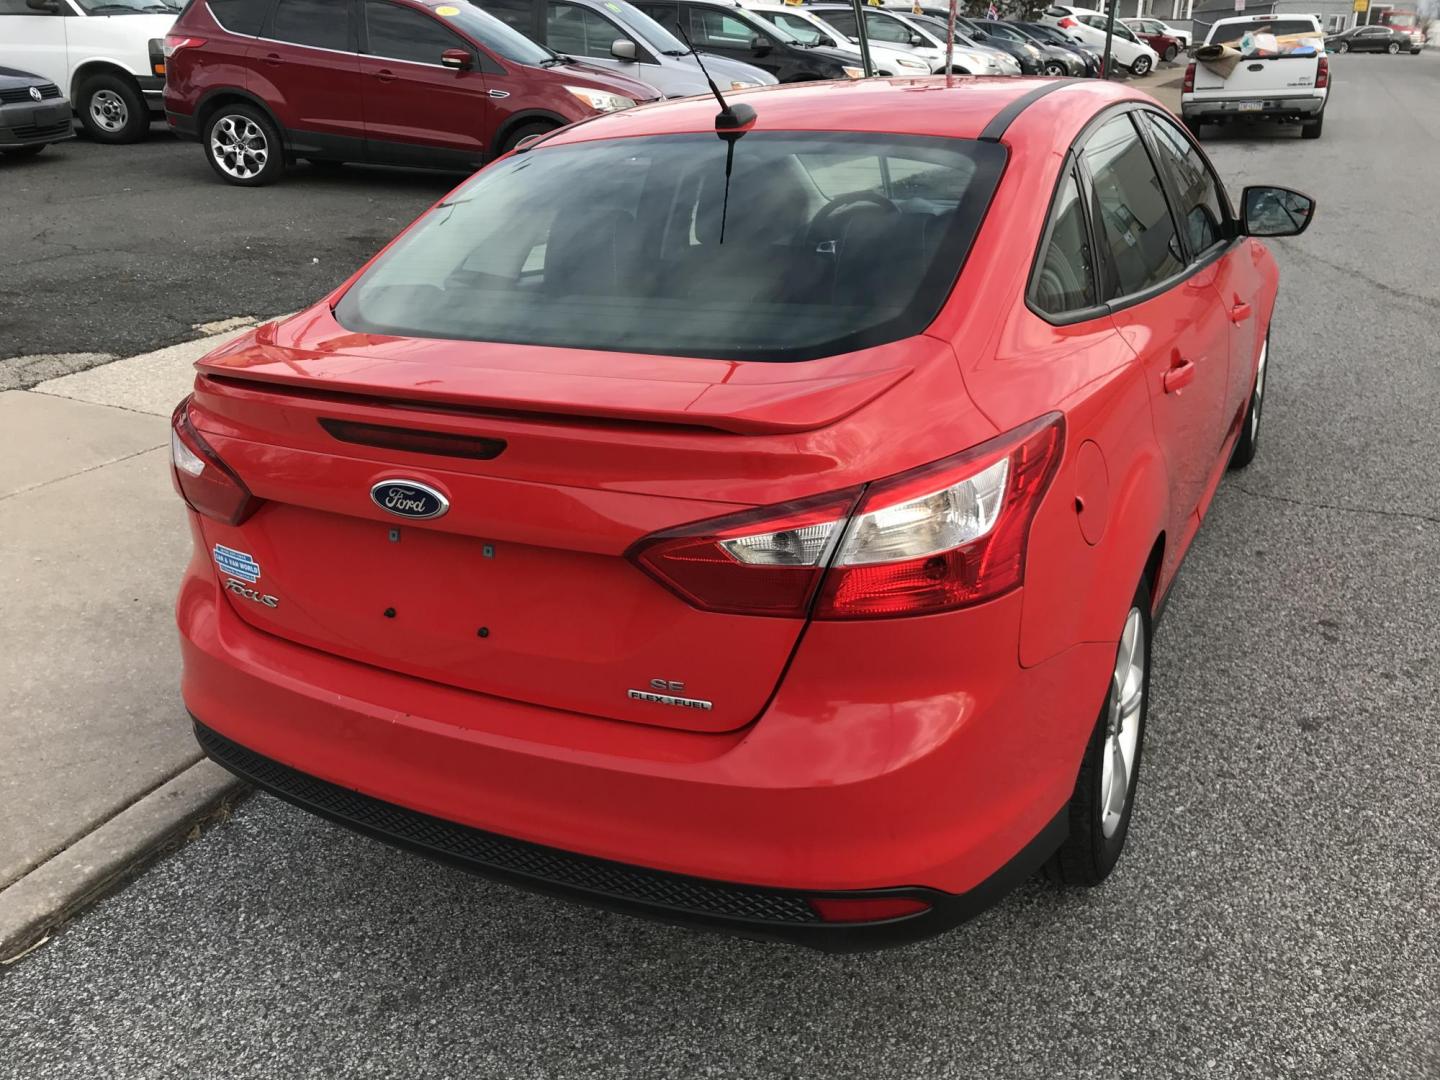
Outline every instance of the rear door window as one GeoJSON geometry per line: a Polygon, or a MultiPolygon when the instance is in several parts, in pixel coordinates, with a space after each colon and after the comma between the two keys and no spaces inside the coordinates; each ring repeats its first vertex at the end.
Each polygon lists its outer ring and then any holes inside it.
{"type": "Polygon", "coordinates": [[[606,18],[587,8],[572,4],[551,1],[547,4],[546,43],[552,49],[563,54],[601,59],[612,59],[612,46],[616,40],[631,37],[606,18]]]}
{"type": "Polygon", "coordinates": [[[1032,277],[1031,302],[1044,313],[1057,316],[1093,307],[1097,302],[1094,259],[1085,218],[1086,210],[1074,169],[1067,170],[1056,193],[1040,255],[1032,277]]]}
{"type": "Polygon", "coordinates": [[[906,45],[910,43],[911,31],[897,20],[886,16],[867,12],[866,17],[867,36],[871,39],[879,42],[906,45]]]}
{"type": "Polygon", "coordinates": [[[268,37],[277,41],[338,51],[353,51],[349,3],[328,2],[324,0],[277,0],[268,37]]]}
{"type": "Polygon", "coordinates": [[[820,14],[823,20],[847,37],[853,38],[859,35],[857,22],[853,14],[849,12],[831,10],[827,10],[820,14]]]}
{"type": "Polygon", "coordinates": [[[691,8],[692,40],[697,47],[708,46],[713,48],[735,50],[748,50],[758,31],[742,20],[723,11],[706,7],[691,8]]]}
{"type": "Polygon", "coordinates": [[[1161,179],[1129,114],[1121,114],[1103,123],[1086,142],[1083,154],[1102,231],[1102,252],[1110,271],[1106,300],[1142,292],[1179,273],[1184,267],[1184,256],[1161,179]]]}
{"type": "Polygon", "coordinates": [[[253,37],[260,34],[270,7],[271,0],[208,0],[208,6],[212,15],[222,28],[231,33],[253,37]]]}

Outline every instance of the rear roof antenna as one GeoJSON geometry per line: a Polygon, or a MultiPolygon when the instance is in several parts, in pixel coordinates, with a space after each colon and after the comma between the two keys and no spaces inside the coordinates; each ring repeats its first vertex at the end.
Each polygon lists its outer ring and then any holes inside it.
{"type": "Polygon", "coordinates": [[[733,106],[726,102],[720,91],[706,69],[682,24],[677,21],[676,27],[702,72],[711,91],[721,108],[715,119],[715,128],[722,138],[738,138],[745,133],[742,129],[755,121],[757,115],[753,107],[742,103],[733,106]]]}

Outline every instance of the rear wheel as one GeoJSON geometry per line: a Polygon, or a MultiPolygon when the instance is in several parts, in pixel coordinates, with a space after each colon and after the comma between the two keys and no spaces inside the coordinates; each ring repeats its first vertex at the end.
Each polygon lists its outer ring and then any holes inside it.
{"type": "Polygon", "coordinates": [[[1323,112],[1312,122],[1304,124],[1301,129],[1301,137],[1307,139],[1317,139],[1321,137],[1323,126],[1323,112]]]}
{"type": "Polygon", "coordinates": [[[1059,883],[1092,886],[1101,883],[1113,869],[1123,849],[1134,804],[1134,795],[1139,773],[1148,700],[1151,629],[1149,587],[1141,583],[1124,621],[1107,693],[1081,765],[1069,807],[1069,835],[1047,865],[1047,876],[1059,883]]]}
{"type": "Polygon", "coordinates": [[[1341,41],[1335,47],[1335,51],[1338,53],[1347,53],[1349,50],[1349,43],[1341,41]]]}
{"type": "Polygon", "coordinates": [[[1173,61],[1178,54],[1178,46],[1174,44],[1170,44],[1166,49],[1162,57],[1164,61],[1169,62],[1173,61]]]}
{"type": "Polygon", "coordinates": [[[1138,77],[1142,77],[1150,72],[1152,64],[1150,57],[1146,55],[1141,55],[1134,60],[1130,66],[1130,71],[1133,76],[1138,77]]]}
{"type": "Polygon", "coordinates": [[[142,140],[148,135],[150,124],[149,108],[137,86],[127,77],[108,74],[100,74],[86,78],[78,88],[75,104],[82,124],[90,136],[97,141],[114,144],[131,143],[142,140]]]}
{"type": "Polygon", "coordinates": [[[1203,125],[1200,120],[1186,119],[1183,121],[1185,126],[1197,141],[1202,140],[1202,131],[1203,125]]]}
{"type": "Polygon", "coordinates": [[[1392,41],[1387,46],[1386,52],[1393,56],[1399,53],[1400,47],[1398,43],[1392,41]]]}
{"type": "Polygon", "coordinates": [[[207,159],[216,173],[227,182],[240,186],[261,186],[273,183],[283,174],[285,167],[284,150],[278,130],[273,122],[263,111],[249,104],[237,103],[221,106],[206,123],[203,139],[207,159]]]}
{"type": "Polygon", "coordinates": [[[1240,435],[1235,444],[1229,464],[1230,469],[1242,469],[1249,465],[1256,455],[1266,387],[1269,336],[1268,332],[1257,365],[1257,371],[1250,402],[1240,435]]]}
{"type": "Polygon", "coordinates": [[[543,121],[523,124],[518,126],[507,135],[500,149],[500,153],[507,153],[512,150],[523,140],[532,136],[544,134],[555,129],[557,125],[543,121]]]}

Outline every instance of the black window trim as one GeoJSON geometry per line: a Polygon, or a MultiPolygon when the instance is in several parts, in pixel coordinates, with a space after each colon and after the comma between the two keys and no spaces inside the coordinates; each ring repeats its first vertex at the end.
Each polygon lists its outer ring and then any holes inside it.
{"type": "MultiPolygon", "coordinates": [[[[1204,150],[1196,145],[1215,179],[1224,207],[1231,214],[1229,224],[1231,234],[1197,258],[1188,259],[1182,270],[1138,292],[1122,295],[1088,308],[1057,314],[1047,313],[1035,304],[1033,297],[1039,260],[1043,254],[1043,243],[1050,230],[1050,215],[1067,171],[1064,166],[1059,172],[1048,203],[1045,223],[1033,254],[1031,271],[1026,284],[1025,303],[1032,313],[1052,326],[1065,326],[1114,314],[1147,301],[1173,288],[1230,252],[1242,240],[1226,190],[1204,150]]],[[[1119,114],[1139,112],[1159,112],[1157,108],[1138,102],[1122,102],[1102,110],[1091,118],[1072,141],[1065,158],[1067,165],[1073,161],[1081,179],[1081,196],[1086,204],[1092,251],[1096,251],[1097,296],[1108,290],[1102,276],[1111,273],[1107,260],[1099,256],[1099,247],[1095,242],[1099,226],[1091,197],[1091,179],[1081,151],[1095,129],[1119,114]]],[[[1162,171],[1161,176],[1173,223],[1174,218],[1173,201],[1168,189],[1169,178],[1162,171]]],[[[1149,132],[1132,121],[1142,142],[1150,137],[1149,132]]],[[[1177,227],[1177,235],[1184,251],[1188,251],[1187,237],[1177,227]]],[[[1145,144],[1148,153],[1154,154],[1149,146],[1145,144]]]]}
{"type": "MultiPolygon", "coordinates": [[[[1187,264],[1207,259],[1212,250],[1228,243],[1237,231],[1234,213],[1223,185],[1208,159],[1201,153],[1201,160],[1215,187],[1221,205],[1222,217],[1219,239],[1204,250],[1196,251],[1191,248],[1188,225],[1180,210],[1180,191],[1178,180],[1167,161],[1158,150],[1157,139],[1149,125],[1167,122],[1156,109],[1135,109],[1135,115],[1155,117],[1141,122],[1137,126],[1161,181],[1171,208],[1172,219],[1179,225],[1180,242],[1187,255],[1187,264]]],[[[1184,134],[1188,144],[1195,146],[1189,135],[1184,134]]],[[[1183,132],[1179,125],[1170,120],[1172,126],[1183,132]]]]}
{"type": "Polygon", "coordinates": [[[1053,325],[1067,325],[1092,319],[1108,314],[1108,306],[1097,299],[1103,292],[1099,260],[1097,254],[1095,226],[1088,184],[1080,170],[1076,153],[1072,150],[1068,151],[1055,183],[1047,209],[1045,221],[1032,260],[1032,264],[1026,287],[1025,302],[1031,311],[1053,325]],[[1045,252],[1053,236],[1056,220],[1055,216],[1058,203],[1066,181],[1070,177],[1074,178],[1082,212],[1081,216],[1085,234],[1085,241],[1091,253],[1090,275],[1092,289],[1098,303],[1081,308],[1056,313],[1047,311],[1039,305],[1035,298],[1039,275],[1045,252]]]}
{"type": "MultiPolygon", "coordinates": [[[[262,40],[261,34],[247,34],[230,28],[218,15],[208,0],[204,0],[204,7],[214,22],[229,35],[256,40],[262,40]]],[[[262,32],[267,26],[276,0],[260,0],[265,9],[259,28],[262,32]]]]}

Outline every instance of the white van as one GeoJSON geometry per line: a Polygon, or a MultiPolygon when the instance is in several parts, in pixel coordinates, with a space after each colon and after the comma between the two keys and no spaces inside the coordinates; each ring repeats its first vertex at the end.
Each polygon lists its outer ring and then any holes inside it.
{"type": "Polygon", "coordinates": [[[99,142],[120,143],[137,141],[147,136],[152,117],[163,114],[164,60],[162,42],[182,7],[178,0],[0,0],[0,65],[31,72],[57,84],[68,97],[90,135],[99,142]]]}

